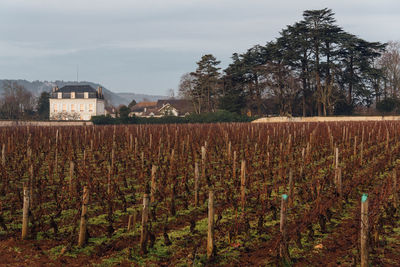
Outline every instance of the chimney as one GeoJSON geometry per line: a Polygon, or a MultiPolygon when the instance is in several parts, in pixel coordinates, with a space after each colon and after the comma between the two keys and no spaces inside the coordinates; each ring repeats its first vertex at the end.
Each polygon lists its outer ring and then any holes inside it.
{"type": "Polygon", "coordinates": [[[102,93],[102,88],[100,85],[97,90],[98,96],[99,98],[103,98],[102,93]]]}
{"type": "Polygon", "coordinates": [[[56,87],[53,87],[52,92],[53,90],[53,93],[58,91],[59,90],[58,86],[54,86],[56,87]]]}

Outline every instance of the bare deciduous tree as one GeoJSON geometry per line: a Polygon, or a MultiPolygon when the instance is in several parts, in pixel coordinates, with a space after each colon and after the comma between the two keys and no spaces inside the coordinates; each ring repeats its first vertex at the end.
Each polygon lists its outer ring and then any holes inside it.
{"type": "Polygon", "coordinates": [[[384,98],[390,97],[395,98],[399,98],[400,82],[400,42],[396,41],[389,41],[385,51],[382,55],[378,62],[378,63],[382,70],[384,75],[383,90],[384,98]]]}
{"type": "Polygon", "coordinates": [[[23,117],[27,112],[32,112],[35,104],[34,99],[31,92],[30,92],[16,82],[12,81],[6,81],[3,86],[3,93],[1,101],[1,110],[4,118],[11,119],[19,119],[23,117]]]}
{"type": "Polygon", "coordinates": [[[190,73],[186,73],[182,75],[179,86],[179,95],[181,98],[191,100],[193,104],[195,112],[198,114],[201,113],[201,108],[203,104],[203,99],[201,95],[195,88],[196,84],[196,82],[195,84],[196,78],[190,73]]]}

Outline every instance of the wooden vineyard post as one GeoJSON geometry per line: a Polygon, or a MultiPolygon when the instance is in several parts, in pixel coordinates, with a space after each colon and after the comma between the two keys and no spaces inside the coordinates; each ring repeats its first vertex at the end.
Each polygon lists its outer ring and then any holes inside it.
{"type": "Polygon", "coordinates": [[[282,260],[287,263],[289,263],[289,255],[287,237],[287,224],[286,226],[287,218],[287,217],[288,195],[284,194],[283,193],[281,203],[280,224],[280,230],[282,238],[280,246],[279,255],[282,260]]]}
{"type": "Polygon", "coordinates": [[[175,159],[175,149],[173,149],[171,150],[170,159],[170,165],[173,166],[175,159]]]}
{"type": "Polygon", "coordinates": [[[158,153],[158,157],[162,156],[161,155],[161,150],[163,146],[161,136],[159,140],[158,153]]]}
{"type": "Polygon", "coordinates": [[[394,169],[393,172],[393,204],[394,208],[398,209],[398,199],[397,182],[397,176],[396,169],[394,169]]]}
{"type": "Polygon", "coordinates": [[[339,167],[337,171],[337,179],[336,181],[337,191],[340,197],[342,197],[342,169],[339,167]]]}
{"type": "Polygon", "coordinates": [[[86,148],[84,148],[83,151],[83,168],[86,168],[86,163],[87,155],[86,148]]]}
{"type": "Polygon", "coordinates": [[[355,136],[354,139],[354,143],[353,154],[353,158],[357,157],[356,156],[357,148],[357,136],[355,136]]]}
{"type": "Polygon", "coordinates": [[[149,147],[151,151],[152,145],[152,134],[150,134],[149,143],[149,147]]]}
{"type": "Polygon", "coordinates": [[[30,173],[29,180],[29,195],[30,199],[29,200],[30,206],[33,206],[33,193],[34,177],[34,171],[32,163],[29,168],[29,175],[30,173]]]}
{"type": "Polygon", "coordinates": [[[208,260],[211,260],[214,256],[215,252],[214,235],[214,195],[213,191],[209,191],[208,214],[208,228],[207,247],[207,256],[208,260]]]}
{"type": "Polygon", "coordinates": [[[57,128],[56,133],[56,143],[55,141],[56,145],[56,149],[58,145],[58,143],[59,131],[57,128]]]}
{"type": "Polygon", "coordinates": [[[129,136],[129,151],[132,151],[133,143],[133,137],[131,133],[129,136]]]}
{"type": "Polygon", "coordinates": [[[84,246],[86,242],[87,224],[87,214],[89,198],[89,190],[87,186],[86,185],[83,189],[83,195],[82,208],[80,226],[80,230],[79,234],[78,245],[79,247],[83,247],[84,246]]]}
{"type": "Polygon", "coordinates": [[[113,170],[114,169],[115,161],[115,150],[113,146],[111,153],[111,169],[113,170]]]}
{"type": "Polygon", "coordinates": [[[127,231],[130,232],[131,230],[131,226],[133,219],[133,215],[129,215],[128,223],[127,227],[127,231]]]}
{"type": "Polygon", "coordinates": [[[199,199],[199,169],[197,161],[195,164],[194,177],[194,192],[195,190],[194,195],[195,193],[194,198],[195,206],[197,207],[199,199]]]}
{"type": "Polygon", "coordinates": [[[135,211],[134,214],[129,216],[128,223],[127,231],[130,232],[135,230],[135,227],[137,218],[137,214],[135,211]]]}
{"type": "Polygon", "coordinates": [[[346,128],[347,127],[344,127],[342,133],[342,143],[344,143],[345,142],[346,128]]]}
{"type": "Polygon", "coordinates": [[[246,174],[245,170],[246,166],[246,162],[247,161],[243,160],[241,162],[241,200],[242,212],[244,212],[245,204],[245,200],[246,194],[245,189],[246,191],[246,174]]]}
{"type": "Polygon", "coordinates": [[[303,146],[302,150],[301,155],[302,153],[302,163],[300,167],[300,177],[304,176],[303,175],[305,163],[305,149],[303,146]]]}
{"type": "MultiPolygon", "coordinates": [[[[12,141],[11,137],[6,138],[8,139],[7,146],[7,152],[8,154],[11,150],[11,145],[12,145],[11,141],[12,141]]],[[[50,137],[49,139],[49,146],[50,144],[50,137]]]]}
{"type": "Polygon", "coordinates": [[[4,167],[6,162],[5,155],[5,145],[3,142],[2,147],[2,164],[4,167]]]}
{"type": "Polygon", "coordinates": [[[335,169],[337,170],[339,163],[339,151],[338,147],[335,147],[335,169]]]}
{"type": "MultiPolygon", "coordinates": [[[[58,149],[56,146],[55,153],[55,161],[54,159],[55,172],[57,175],[58,171],[58,149]]],[[[31,151],[29,147],[27,151],[28,158],[32,157],[31,156],[31,151]]]]}
{"type": "Polygon", "coordinates": [[[148,221],[149,207],[149,197],[147,193],[145,193],[143,197],[143,202],[142,221],[141,233],[140,242],[141,253],[146,255],[147,251],[148,229],[148,224],[147,226],[148,221]]]}
{"type": "Polygon", "coordinates": [[[367,194],[363,194],[361,200],[361,254],[361,267],[367,267],[368,265],[368,227],[369,229],[368,220],[368,196],[367,194]]]}
{"type": "Polygon", "coordinates": [[[135,138],[135,146],[134,153],[134,157],[136,157],[138,148],[138,141],[136,136],[135,138]]]}
{"type": "Polygon", "coordinates": [[[233,165],[232,174],[233,180],[236,180],[236,165],[237,157],[237,153],[238,152],[234,151],[233,158],[233,165]]]}
{"type": "Polygon", "coordinates": [[[389,132],[387,129],[386,134],[387,132],[386,136],[387,134],[386,139],[386,148],[385,146],[386,150],[387,151],[389,147],[389,143],[390,137],[389,136],[389,132]]]}
{"type": "Polygon", "coordinates": [[[74,167],[74,163],[71,159],[70,163],[69,176],[69,191],[71,195],[73,192],[73,181],[74,167]]]}
{"type": "Polygon", "coordinates": [[[25,184],[24,183],[23,190],[23,209],[22,228],[22,239],[26,239],[28,235],[29,213],[29,204],[30,200],[29,193],[29,189],[27,185],[25,184]]]}
{"type": "Polygon", "coordinates": [[[294,196],[294,186],[293,175],[293,171],[290,167],[289,174],[289,206],[291,207],[293,206],[294,196]]]}
{"type": "Polygon", "coordinates": [[[152,167],[151,174],[151,193],[150,202],[153,203],[155,202],[155,195],[157,190],[156,177],[157,166],[153,165],[152,167]]]}
{"type": "Polygon", "coordinates": [[[132,230],[135,230],[135,226],[137,221],[138,211],[136,211],[133,215],[132,230]]]}
{"type": "Polygon", "coordinates": [[[231,158],[231,141],[229,141],[228,145],[228,149],[227,156],[229,162],[231,158]]]}
{"type": "Polygon", "coordinates": [[[203,145],[201,148],[201,155],[202,171],[202,179],[205,179],[205,170],[206,154],[206,149],[203,145]]]}
{"type": "Polygon", "coordinates": [[[338,180],[338,173],[339,157],[339,151],[338,147],[335,147],[335,151],[334,166],[335,170],[334,168],[334,181],[333,181],[336,186],[337,186],[338,180]]]}
{"type": "Polygon", "coordinates": [[[107,184],[107,194],[110,195],[111,193],[111,183],[112,169],[111,165],[108,165],[108,169],[107,184]]]}

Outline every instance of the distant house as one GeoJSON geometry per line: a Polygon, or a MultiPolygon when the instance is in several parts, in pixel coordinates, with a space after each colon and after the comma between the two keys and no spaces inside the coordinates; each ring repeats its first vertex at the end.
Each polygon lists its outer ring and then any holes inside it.
{"type": "Polygon", "coordinates": [[[115,108],[111,106],[112,107],[108,106],[110,107],[105,107],[105,113],[104,115],[112,117],[112,118],[116,118],[116,110],[115,108]]]}
{"type": "Polygon", "coordinates": [[[182,100],[171,99],[167,100],[159,100],[156,102],[141,102],[137,104],[131,109],[132,113],[131,114],[136,116],[143,117],[151,117],[174,116],[185,116],[194,112],[193,106],[191,102],[187,100],[182,100]]]}
{"type": "Polygon", "coordinates": [[[133,115],[140,117],[145,117],[150,115],[147,115],[153,112],[153,113],[157,111],[157,102],[140,102],[131,108],[131,112],[130,116],[134,116],[133,115]]]}
{"type": "Polygon", "coordinates": [[[173,106],[171,104],[167,103],[168,104],[163,104],[161,108],[159,108],[158,113],[162,116],[177,116],[179,115],[179,111],[173,106]]]}
{"type": "Polygon", "coordinates": [[[168,100],[158,100],[157,105],[159,109],[160,114],[164,116],[168,115],[177,116],[185,116],[190,114],[194,112],[194,108],[192,102],[188,100],[178,99],[170,99],[168,100]]]}
{"type": "Polygon", "coordinates": [[[98,87],[97,91],[89,85],[70,85],[60,88],[54,87],[50,97],[50,120],[90,120],[92,116],[103,115],[105,114],[105,107],[104,98],[101,87],[98,87]]]}

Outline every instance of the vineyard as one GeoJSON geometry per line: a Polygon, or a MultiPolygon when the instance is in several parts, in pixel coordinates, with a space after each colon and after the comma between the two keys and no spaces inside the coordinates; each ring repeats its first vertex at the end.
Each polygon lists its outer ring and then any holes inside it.
{"type": "Polygon", "coordinates": [[[4,127],[0,129],[1,162],[0,171],[0,263],[11,266],[33,266],[52,265],[75,266],[89,265],[98,266],[272,266],[358,266],[400,266],[399,176],[400,172],[400,122],[381,122],[278,123],[258,124],[241,123],[217,124],[48,127],[4,127]]]}

